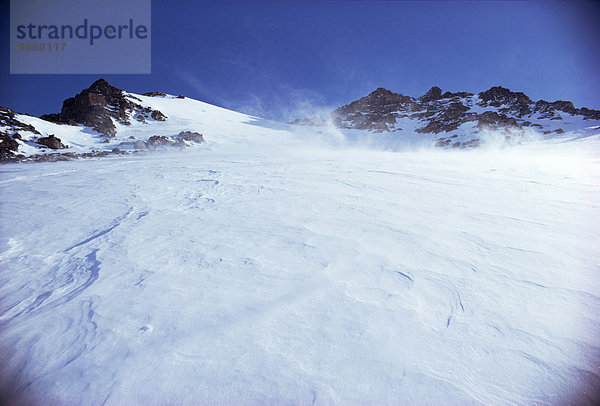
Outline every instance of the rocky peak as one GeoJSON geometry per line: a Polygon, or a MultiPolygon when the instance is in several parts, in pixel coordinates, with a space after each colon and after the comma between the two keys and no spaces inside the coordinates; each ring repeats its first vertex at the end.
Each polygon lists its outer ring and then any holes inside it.
{"type": "Polygon", "coordinates": [[[411,110],[415,103],[415,99],[411,97],[382,88],[379,88],[365,96],[345,106],[339,108],[333,112],[332,117],[334,122],[341,127],[363,129],[372,129],[376,131],[389,131],[388,125],[395,123],[399,111],[411,110]]]}
{"type": "Polygon", "coordinates": [[[338,109],[343,112],[362,111],[368,110],[369,111],[381,111],[382,109],[388,112],[391,111],[396,110],[399,106],[414,103],[414,99],[411,97],[403,95],[399,93],[395,93],[383,88],[379,88],[366,96],[338,109]]]}
{"type": "Polygon", "coordinates": [[[107,92],[107,93],[111,91],[114,92],[122,92],[121,90],[114,87],[109,84],[105,79],[101,78],[100,78],[94,82],[89,88],[88,90],[96,90],[100,92],[107,92]]]}
{"type": "Polygon", "coordinates": [[[385,88],[379,87],[381,88],[378,88],[374,91],[369,94],[368,96],[375,97],[383,97],[386,95],[390,95],[394,93],[385,88]]]}
{"type": "Polygon", "coordinates": [[[116,88],[110,85],[103,79],[98,79],[87,89],[83,90],[73,98],[69,98],[64,101],[60,114],[60,121],[69,124],[81,124],[92,127],[97,131],[108,136],[114,136],[116,130],[111,118],[114,118],[120,122],[125,122],[127,119],[127,113],[133,111],[133,103],[125,98],[121,89],[116,88]]]}
{"type": "Polygon", "coordinates": [[[414,101],[413,97],[405,96],[400,93],[395,93],[391,91],[384,88],[378,88],[365,97],[358,100],[359,104],[371,106],[376,107],[410,103],[414,101]]]}
{"type": "Polygon", "coordinates": [[[483,103],[483,104],[497,107],[503,104],[513,104],[528,105],[534,103],[531,99],[522,92],[513,92],[506,88],[499,86],[495,86],[483,92],[479,93],[479,97],[483,103]]]}
{"type": "Polygon", "coordinates": [[[532,113],[533,101],[522,92],[513,92],[506,88],[500,86],[496,86],[478,94],[480,101],[479,105],[485,107],[489,106],[496,107],[501,107],[500,111],[503,113],[512,113],[519,117],[523,117],[532,113]]]}
{"type": "Polygon", "coordinates": [[[149,117],[153,119],[162,121],[166,118],[161,112],[145,108],[135,103],[125,96],[122,90],[110,85],[105,79],[99,78],[88,88],[83,90],[75,96],[64,101],[60,113],[44,115],[40,118],[50,121],[74,125],[79,124],[91,127],[96,131],[109,137],[113,137],[117,132],[113,120],[125,125],[129,125],[131,116],[137,115],[138,120],[143,121],[149,117]]]}
{"type": "Polygon", "coordinates": [[[567,117],[564,113],[581,116],[585,120],[600,120],[600,111],[583,108],[575,108],[571,102],[563,101],[547,102],[543,100],[534,102],[522,92],[515,92],[501,86],[495,86],[476,95],[468,92],[442,92],[441,88],[433,86],[428,92],[416,99],[384,88],[379,88],[365,96],[349,104],[336,109],[331,115],[334,123],[340,128],[369,130],[376,132],[389,132],[404,131],[401,127],[408,124],[417,133],[435,134],[455,131],[465,124],[463,131],[480,131],[485,130],[504,131],[510,136],[524,132],[524,127],[546,128],[549,120],[562,120],[567,117]]]}
{"type": "Polygon", "coordinates": [[[422,102],[428,102],[441,99],[442,97],[442,89],[436,86],[433,86],[428,92],[418,99],[422,102]]]}

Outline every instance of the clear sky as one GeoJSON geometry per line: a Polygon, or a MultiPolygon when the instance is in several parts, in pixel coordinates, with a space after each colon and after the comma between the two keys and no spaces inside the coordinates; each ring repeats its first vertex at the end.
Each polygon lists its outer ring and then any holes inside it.
{"type": "Polygon", "coordinates": [[[0,76],[0,105],[35,115],[60,111],[62,100],[75,94],[101,76],[117,87],[136,92],[159,90],[174,94],[181,94],[232,109],[275,119],[289,120],[314,108],[334,108],[352,101],[379,87],[418,97],[435,84],[444,90],[479,92],[497,84],[525,93],[535,100],[571,100],[578,107],[600,108],[600,2],[534,2],[520,1],[486,2],[336,1],[152,1],[152,75],[10,75],[8,50],[9,26],[9,1],[0,0],[1,26],[3,40],[0,76]]]}

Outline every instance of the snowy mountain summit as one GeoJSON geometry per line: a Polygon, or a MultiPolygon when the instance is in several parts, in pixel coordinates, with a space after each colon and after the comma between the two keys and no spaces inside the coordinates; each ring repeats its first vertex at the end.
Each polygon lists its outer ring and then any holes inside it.
{"type": "Polygon", "coordinates": [[[0,106],[0,162],[10,162],[28,160],[66,160],[81,157],[104,156],[111,154],[133,153],[161,147],[183,147],[204,142],[202,134],[183,127],[181,129],[168,126],[168,133],[164,133],[165,126],[159,126],[169,118],[155,104],[152,99],[176,100],[185,103],[185,96],[170,96],[161,92],[153,92],[140,95],[129,93],[112,86],[108,82],[101,78],[75,96],[65,100],[59,113],[41,115],[40,119],[24,114],[19,114],[0,106]],[[60,154],[53,150],[61,150],[60,154]]]}
{"type": "Polygon", "coordinates": [[[159,121],[163,121],[167,118],[159,111],[143,106],[135,102],[142,102],[137,98],[126,94],[121,90],[112,86],[102,78],[94,82],[88,89],[84,89],[74,97],[64,100],[61,113],[43,115],[39,118],[53,122],[74,125],[80,124],[91,127],[100,133],[109,137],[113,137],[117,134],[113,120],[125,125],[130,125],[133,118],[144,123],[149,118],[159,121]]]}
{"type": "Polygon", "coordinates": [[[500,86],[493,87],[478,94],[466,92],[443,92],[439,87],[434,86],[422,96],[416,98],[380,88],[361,98],[332,112],[329,116],[316,119],[295,120],[294,124],[315,124],[331,121],[339,128],[354,130],[365,130],[376,133],[396,133],[414,135],[432,136],[436,146],[459,148],[475,147],[479,145],[482,132],[491,131],[517,140],[526,135],[550,136],[567,132],[592,130],[600,125],[600,111],[586,108],[575,108],[572,102],[562,101],[549,102],[542,100],[535,102],[523,93],[511,91],[500,86]]]}

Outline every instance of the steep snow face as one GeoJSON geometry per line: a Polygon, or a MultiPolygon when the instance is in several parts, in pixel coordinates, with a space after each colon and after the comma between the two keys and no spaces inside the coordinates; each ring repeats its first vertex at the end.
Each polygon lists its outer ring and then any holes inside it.
{"type": "MultiPolygon", "coordinates": [[[[176,152],[66,162],[6,165],[0,174],[0,394],[10,404],[302,404],[522,404],[591,405],[599,398],[600,288],[598,269],[600,231],[600,137],[562,138],[503,150],[386,152],[351,143],[339,133],[290,133],[289,128],[189,100],[135,95],[170,118],[152,129],[152,135],[186,129],[204,133],[209,147],[176,152]]],[[[137,123],[117,131],[126,136],[150,127],[137,123]]]]}

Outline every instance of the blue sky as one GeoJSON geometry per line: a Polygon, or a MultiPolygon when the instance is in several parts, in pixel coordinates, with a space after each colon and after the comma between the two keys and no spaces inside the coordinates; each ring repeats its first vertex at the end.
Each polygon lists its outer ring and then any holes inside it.
{"type": "Polygon", "coordinates": [[[0,2],[4,42],[0,75],[0,105],[36,115],[60,111],[62,100],[75,94],[101,76],[117,87],[136,92],[158,90],[187,96],[225,107],[273,119],[288,120],[320,108],[334,108],[352,101],[379,87],[417,97],[436,84],[444,90],[479,92],[497,84],[525,93],[535,100],[571,100],[578,107],[600,108],[600,2],[533,2],[515,1],[495,2],[325,1],[256,1],[220,2],[152,0],[152,75],[10,75],[8,51],[9,1],[0,2]]]}

